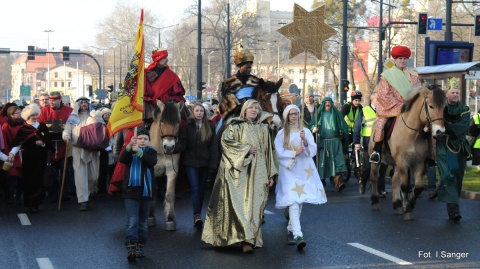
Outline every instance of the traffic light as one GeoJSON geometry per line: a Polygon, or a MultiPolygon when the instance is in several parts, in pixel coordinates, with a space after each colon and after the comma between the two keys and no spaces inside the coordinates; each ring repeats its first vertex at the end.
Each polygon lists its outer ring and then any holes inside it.
{"type": "Polygon", "coordinates": [[[343,87],[344,91],[347,91],[345,92],[349,91],[349,86],[350,82],[348,80],[344,80],[343,83],[343,87]]]}
{"type": "Polygon", "coordinates": [[[91,96],[93,96],[93,86],[91,85],[87,85],[88,90],[88,94],[89,98],[91,96]]]}
{"type": "Polygon", "coordinates": [[[474,30],[474,36],[480,36],[480,15],[475,15],[474,30]]]}
{"type": "Polygon", "coordinates": [[[426,35],[427,33],[427,24],[428,14],[426,13],[419,13],[418,18],[418,34],[421,35],[426,35]]]}
{"type": "Polygon", "coordinates": [[[33,46],[28,46],[28,54],[27,59],[30,60],[35,60],[35,47],[33,46]]]}
{"type": "Polygon", "coordinates": [[[106,87],[109,89],[108,92],[113,92],[114,85],[112,84],[106,87]]]}
{"type": "Polygon", "coordinates": [[[63,46],[62,52],[63,58],[62,56],[63,60],[64,61],[69,61],[69,46],[63,46]]]}
{"type": "Polygon", "coordinates": [[[206,86],[206,82],[201,82],[201,89],[202,91],[205,90],[206,86]]]}

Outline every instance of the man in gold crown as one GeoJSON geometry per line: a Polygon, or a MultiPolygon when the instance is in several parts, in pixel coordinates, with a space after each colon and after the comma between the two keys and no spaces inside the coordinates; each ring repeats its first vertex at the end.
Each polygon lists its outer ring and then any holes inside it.
{"type": "Polygon", "coordinates": [[[411,55],[411,50],[405,46],[394,46],[391,51],[391,55],[394,60],[395,65],[382,73],[379,83],[377,97],[372,103],[375,108],[376,106],[376,114],[378,118],[376,121],[375,128],[373,135],[373,141],[375,142],[374,151],[370,157],[370,162],[376,163],[380,163],[380,153],[384,136],[384,127],[388,119],[389,118],[398,116],[400,114],[404,99],[406,98],[408,93],[414,86],[418,86],[420,83],[416,69],[411,68],[407,68],[408,60],[411,55]]]}
{"type": "Polygon", "coordinates": [[[252,66],[254,58],[250,51],[240,46],[236,52],[234,62],[239,69],[236,74],[226,79],[222,84],[221,89],[222,99],[218,107],[221,117],[226,118],[231,115],[235,114],[239,114],[242,105],[246,100],[251,99],[251,95],[254,87],[258,85],[259,82],[259,78],[251,74],[252,66]]]}
{"type": "Polygon", "coordinates": [[[184,101],[185,90],[177,74],[170,70],[168,63],[168,50],[160,48],[152,51],[152,62],[145,70],[145,81],[144,104],[145,102],[144,119],[148,121],[151,121],[153,113],[153,107],[155,107],[157,99],[161,100],[163,102],[172,101],[177,102],[184,101]]]}

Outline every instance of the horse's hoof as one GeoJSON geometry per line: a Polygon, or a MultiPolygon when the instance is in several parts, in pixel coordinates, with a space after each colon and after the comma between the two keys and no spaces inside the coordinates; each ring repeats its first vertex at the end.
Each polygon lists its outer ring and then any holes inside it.
{"type": "Polygon", "coordinates": [[[401,207],[399,207],[395,209],[395,214],[398,215],[402,215],[404,212],[403,208],[401,207]]]}
{"type": "Polygon", "coordinates": [[[372,211],[379,211],[380,209],[379,204],[372,204],[371,207],[372,211]]]}
{"type": "Polygon", "coordinates": [[[409,213],[405,213],[404,216],[404,220],[408,220],[407,221],[415,219],[414,218],[413,213],[411,212],[407,212],[409,213]]]}
{"type": "Polygon", "coordinates": [[[166,224],[166,230],[169,231],[176,231],[176,222],[174,221],[167,221],[166,224]]]}

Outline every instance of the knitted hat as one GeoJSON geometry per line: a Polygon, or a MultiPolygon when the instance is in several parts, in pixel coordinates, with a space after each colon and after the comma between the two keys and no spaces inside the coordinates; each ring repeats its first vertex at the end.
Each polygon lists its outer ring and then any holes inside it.
{"type": "Polygon", "coordinates": [[[286,120],[288,119],[288,115],[290,110],[294,109],[298,111],[298,112],[300,116],[300,110],[296,105],[292,104],[290,105],[289,105],[284,109],[283,114],[283,119],[286,120]]]}
{"type": "Polygon", "coordinates": [[[392,58],[396,59],[397,58],[401,57],[410,58],[411,54],[411,50],[408,47],[404,46],[396,46],[392,48],[391,53],[392,58]]]}
{"type": "Polygon", "coordinates": [[[150,140],[150,137],[149,132],[144,126],[141,126],[137,127],[137,137],[141,135],[145,135],[149,137],[150,140]]]}
{"type": "Polygon", "coordinates": [[[351,94],[351,99],[352,101],[358,99],[359,101],[362,97],[362,93],[359,91],[352,91],[351,94]]]}

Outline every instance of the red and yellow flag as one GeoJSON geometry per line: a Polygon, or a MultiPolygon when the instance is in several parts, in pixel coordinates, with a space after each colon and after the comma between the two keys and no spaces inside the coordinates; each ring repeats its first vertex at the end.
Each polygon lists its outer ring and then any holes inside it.
{"type": "Polygon", "coordinates": [[[144,46],[143,23],[143,8],[141,11],[140,21],[136,37],[135,46],[135,50],[129,69],[125,78],[124,87],[118,94],[117,100],[112,110],[111,116],[107,125],[107,130],[109,137],[122,130],[136,127],[142,124],[143,101],[144,89],[144,46]]]}

